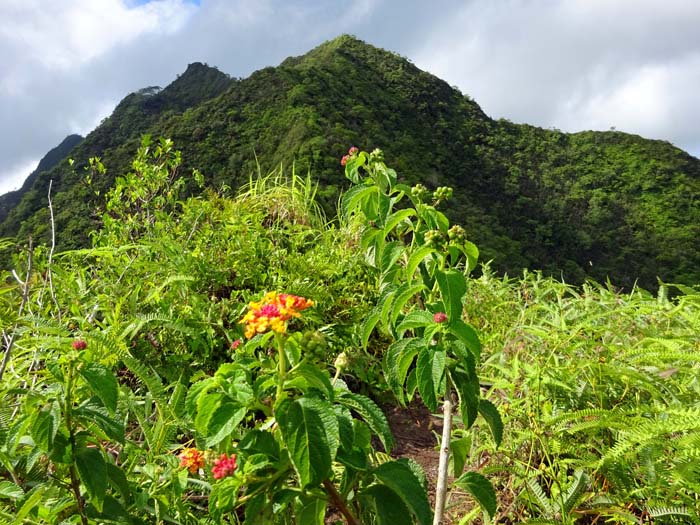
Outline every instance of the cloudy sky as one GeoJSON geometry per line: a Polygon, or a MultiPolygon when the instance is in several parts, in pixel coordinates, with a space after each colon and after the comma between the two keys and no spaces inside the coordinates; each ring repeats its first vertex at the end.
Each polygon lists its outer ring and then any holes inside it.
{"type": "Polygon", "coordinates": [[[230,75],[241,78],[265,66],[278,64],[287,56],[301,54],[324,41],[346,32],[407,57],[421,68],[436,74],[475,99],[490,116],[570,131],[616,129],[671,142],[695,155],[700,155],[700,0],[293,0],[0,0],[0,193],[18,188],[43,155],[70,133],[87,134],[129,93],[146,86],[166,86],[193,61],[205,62],[230,75]]]}

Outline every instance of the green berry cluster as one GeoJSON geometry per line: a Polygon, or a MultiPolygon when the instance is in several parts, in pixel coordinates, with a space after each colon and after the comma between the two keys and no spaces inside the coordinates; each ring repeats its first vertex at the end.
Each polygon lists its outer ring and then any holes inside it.
{"type": "Polygon", "coordinates": [[[459,244],[463,243],[467,240],[466,235],[464,228],[459,225],[453,225],[448,231],[448,236],[449,240],[459,244]]]}
{"type": "Polygon", "coordinates": [[[425,233],[425,244],[428,246],[440,249],[442,249],[446,240],[444,234],[438,230],[430,230],[425,233]]]}
{"type": "Polygon", "coordinates": [[[411,188],[411,194],[417,201],[422,202],[426,202],[430,198],[431,194],[430,190],[427,189],[424,185],[419,183],[411,188]]]}
{"type": "Polygon", "coordinates": [[[450,187],[444,186],[442,187],[438,187],[433,194],[433,198],[436,203],[439,203],[448,200],[452,197],[453,193],[453,189],[450,187]]]}
{"type": "Polygon", "coordinates": [[[300,344],[304,355],[312,358],[318,361],[324,361],[327,356],[328,345],[324,334],[317,330],[303,332],[300,344]]]}

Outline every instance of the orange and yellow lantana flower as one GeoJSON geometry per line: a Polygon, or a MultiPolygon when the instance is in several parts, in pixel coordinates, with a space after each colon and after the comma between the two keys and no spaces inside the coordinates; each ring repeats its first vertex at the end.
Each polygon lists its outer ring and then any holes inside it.
{"type": "Polygon", "coordinates": [[[287,321],[294,317],[300,317],[300,312],[314,304],[312,300],[289,294],[278,294],[274,292],[268,292],[260,302],[249,302],[249,310],[240,322],[245,325],[245,337],[249,339],[255,335],[271,330],[277,333],[285,333],[287,328],[287,321]]]}

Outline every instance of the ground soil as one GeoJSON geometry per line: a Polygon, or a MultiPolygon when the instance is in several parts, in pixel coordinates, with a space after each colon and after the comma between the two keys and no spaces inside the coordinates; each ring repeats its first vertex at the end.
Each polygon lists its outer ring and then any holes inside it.
{"type": "MultiPolygon", "coordinates": [[[[415,403],[407,407],[384,406],[383,410],[387,418],[395,440],[395,446],[390,453],[393,458],[410,458],[422,467],[428,480],[430,503],[434,506],[435,492],[439,460],[438,439],[442,432],[442,418],[431,414],[426,407],[419,403],[415,403]]],[[[458,489],[453,488],[448,497],[446,512],[443,525],[458,525],[465,514],[472,508],[472,504],[468,497],[458,489]]],[[[326,524],[344,524],[345,521],[340,514],[334,512],[326,517],[326,524]]]]}

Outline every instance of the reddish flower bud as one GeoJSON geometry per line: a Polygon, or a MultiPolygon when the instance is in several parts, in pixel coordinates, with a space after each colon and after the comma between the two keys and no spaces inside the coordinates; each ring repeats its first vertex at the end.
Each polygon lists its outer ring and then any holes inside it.
{"type": "Polygon", "coordinates": [[[230,346],[232,350],[236,350],[240,345],[242,343],[242,339],[238,339],[232,342],[230,346]]]}
{"type": "Polygon", "coordinates": [[[219,458],[215,460],[212,469],[212,474],[215,479],[220,479],[233,474],[237,468],[236,455],[234,454],[229,457],[225,454],[221,454],[219,458]]]}
{"type": "Polygon", "coordinates": [[[350,148],[348,152],[348,155],[352,156],[358,153],[358,148],[353,146],[353,147],[350,148]]]}
{"type": "Polygon", "coordinates": [[[438,312],[433,315],[433,319],[435,323],[443,323],[447,321],[448,319],[447,315],[443,312],[438,312]]]}
{"type": "Polygon", "coordinates": [[[76,350],[84,350],[87,346],[87,342],[84,340],[74,340],[72,343],[72,347],[76,350]]]}
{"type": "Polygon", "coordinates": [[[346,155],[342,157],[341,161],[341,165],[344,167],[349,159],[349,155],[346,155]]]}

